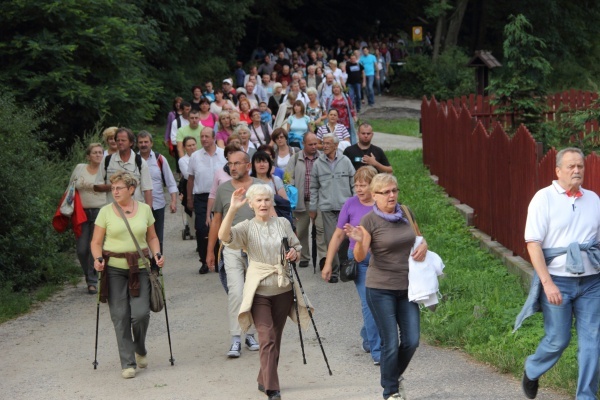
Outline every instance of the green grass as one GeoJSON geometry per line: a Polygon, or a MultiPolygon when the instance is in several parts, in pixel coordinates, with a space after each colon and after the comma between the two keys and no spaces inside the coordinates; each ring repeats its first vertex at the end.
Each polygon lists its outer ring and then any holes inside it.
{"type": "MultiPolygon", "coordinates": [[[[388,157],[395,171],[403,171],[397,175],[400,190],[399,199],[413,209],[430,249],[439,254],[445,263],[445,276],[440,282],[440,288],[443,298],[435,312],[423,311],[421,321],[422,334],[429,343],[446,347],[462,349],[478,360],[493,365],[501,371],[510,373],[519,378],[522,374],[525,358],[534,352],[543,335],[543,322],[540,314],[530,317],[514,335],[512,329],[515,318],[524,303],[526,296],[516,276],[509,274],[501,262],[480,248],[478,242],[473,238],[456,209],[450,205],[441,188],[432,182],[426,169],[422,164],[422,151],[388,151],[388,157]]],[[[557,365],[541,378],[541,386],[552,387],[574,394],[577,380],[576,339],[575,333],[572,342],[557,365]]]]}
{"type": "Polygon", "coordinates": [[[373,128],[374,132],[379,132],[407,136],[420,137],[419,128],[419,119],[403,118],[401,119],[367,119],[363,122],[368,122],[373,128]]]}

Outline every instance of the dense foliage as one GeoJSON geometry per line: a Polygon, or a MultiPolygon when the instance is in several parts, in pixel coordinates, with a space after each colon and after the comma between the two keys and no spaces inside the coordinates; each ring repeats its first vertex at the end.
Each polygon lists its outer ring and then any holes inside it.
{"type": "Polygon", "coordinates": [[[60,251],[73,247],[69,235],[59,236],[53,231],[51,220],[60,197],[65,189],[70,173],[70,167],[49,157],[48,147],[38,129],[46,118],[44,107],[21,107],[9,96],[5,94],[0,96],[0,183],[0,221],[0,248],[4,249],[0,262],[0,289],[19,290],[34,288],[41,283],[50,282],[61,282],[77,269],[74,265],[74,255],[70,257],[60,251]]]}
{"type": "Polygon", "coordinates": [[[175,94],[189,93],[191,85],[226,74],[228,64],[233,59],[234,49],[243,34],[243,24],[236,23],[247,15],[250,0],[198,0],[158,2],[143,0],[121,2],[112,0],[52,1],[27,1],[14,0],[5,2],[0,17],[0,55],[3,67],[0,71],[0,87],[13,93],[19,102],[38,104],[43,100],[57,112],[60,125],[48,126],[52,146],[65,150],[75,136],[80,136],[102,117],[107,125],[133,125],[152,120],[161,106],[165,106],[175,94]]]}
{"type": "Polygon", "coordinates": [[[465,67],[469,59],[457,46],[444,51],[434,63],[429,56],[421,55],[415,55],[408,58],[404,67],[397,70],[394,80],[396,82],[394,90],[403,95],[417,97],[434,95],[439,99],[447,99],[475,92],[475,79],[473,69],[465,67]]]}

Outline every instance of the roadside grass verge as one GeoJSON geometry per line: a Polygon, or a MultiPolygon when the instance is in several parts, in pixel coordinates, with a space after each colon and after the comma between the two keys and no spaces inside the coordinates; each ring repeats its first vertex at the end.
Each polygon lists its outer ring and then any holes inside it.
{"type": "MultiPolygon", "coordinates": [[[[418,222],[431,250],[439,254],[445,263],[445,275],[440,281],[440,290],[443,297],[435,313],[425,309],[421,315],[421,328],[423,336],[429,344],[461,349],[478,360],[496,367],[499,371],[513,374],[516,378],[521,379],[525,359],[534,352],[543,335],[543,320],[540,313],[528,319],[516,333],[512,333],[514,321],[525,300],[526,295],[515,276],[509,274],[501,262],[479,247],[479,243],[473,238],[457,210],[451,206],[444,194],[443,189],[432,182],[422,162],[422,151],[396,151],[386,152],[399,183],[399,199],[414,211],[418,222]]],[[[577,379],[576,335],[573,331],[573,339],[559,362],[541,378],[541,387],[551,387],[574,394],[577,379]]]]}
{"type": "Polygon", "coordinates": [[[374,132],[380,132],[399,135],[417,137],[421,137],[419,130],[419,120],[410,118],[392,119],[370,119],[368,118],[363,121],[369,123],[373,128],[374,132]]]}

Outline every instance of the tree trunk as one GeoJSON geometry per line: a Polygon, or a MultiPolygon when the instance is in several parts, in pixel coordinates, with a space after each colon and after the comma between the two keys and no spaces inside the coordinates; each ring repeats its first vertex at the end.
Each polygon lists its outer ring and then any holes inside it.
{"type": "Polygon", "coordinates": [[[459,32],[466,9],[469,0],[458,0],[457,6],[453,14],[449,20],[449,24],[444,44],[444,50],[457,45],[459,32]]]}
{"type": "MultiPolygon", "coordinates": [[[[435,34],[434,38],[433,51],[432,57],[434,61],[438,58],[440,52],[442,36],[442,33],[444,25],[445,15],[443,14],[438,17],[438,21],[437,21],[435,34]]],[[[442,5],[445,5],[446,0],[441,0],[442,5]]]]}

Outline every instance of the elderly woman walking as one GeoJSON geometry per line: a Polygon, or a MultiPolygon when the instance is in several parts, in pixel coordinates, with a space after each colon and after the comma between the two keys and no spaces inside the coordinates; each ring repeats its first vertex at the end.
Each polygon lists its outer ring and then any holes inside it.
{"type": "Polygon", "coordinates": [[[361,262],[366,258],[370,248],[371,256],[366,278],[366,299],[380,334],[381,344],[380,373],[384,399],[406,399],[402,382],[403,374],[411,360],[419,344],[420,328],[419,304],[408,301],[408,262],[410,256],[416,261],[424,261],[427,251],[425,239],[413,252],[412,247],[417,236],[397,201],[398,189],[396,177],[389,174],[379,174],[371,180],[370,190],[375,200],[374,209],[362,218],[360,226],[346,225],[345,230],[349,237],[355,241],[354,254],[356,261],[361,262]]]}
{"type": "Polygon", "coordinates": [[[149,258],[151,252],[157,265],[162,268],[164,260],[160,252],[160,244],[154,228],[154,219],[151,207],[132,198],[138,181],[128,172],[116,172],[110,179],[114,202],[103,207],[96,218],[94,234],[90,245],[94,259],[94,268],[98,271],[106,271],[101,283],[100,299],[104,302],[108,301],[110,314],[116,333],[123,378],[134,378],[136,374],[136,367],[143,368],[147,367],[145,339],[150,317],[150,283],[147,271],[144,267],[144,260],[140,259],[135,242],[137,241],[145,256],[149,258]],[[120,212],[122,211],[133,233],[133,238],[120,212]]]}
{"type": "MultiPolygon", "coordinates": [[[[246,331],[253,322],[259,335],[260,349],[260,367],[257,380],[259,390],[265,392],[269,400],[281,399],[280,388],[277,370],[280,352],[281,339],[285,323],[288,316],[295,318],[293,289],[299,294],[297,288],[293,288],[289,278],[288,262],[297,260],[301,247],[293,231],[290,223],[284,218],[271,217],[274,200],[273,190],[268,185],[254,184],[245,192],[244,188],[237,189],[232,195],[230,207],[222,222],[218,235],[223,244],[231,249],[238,250],[244,249],[248,254],[249,262],[239,315],[240,326],[246,331]],[[237,212],[247,201],[256,216],[252,219],[243,221],[232,227],[233,218],[237,212]],[[283,237],[288,239],[290,247],[283,260],[281,247],[283,237]]],[[[309,317],[302,296],[297,296],[298,300],[301,323],[305,327],[309,322],[309,317]]]]}

